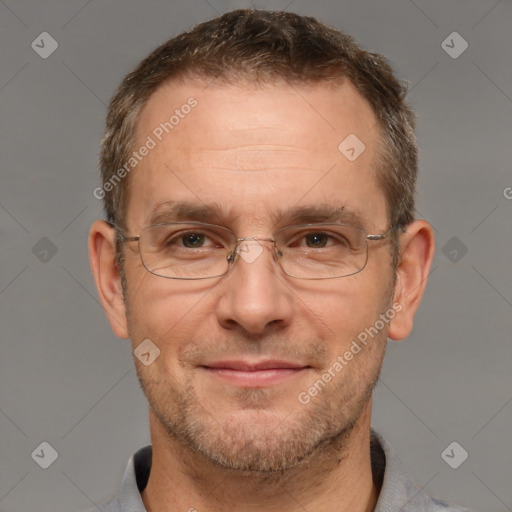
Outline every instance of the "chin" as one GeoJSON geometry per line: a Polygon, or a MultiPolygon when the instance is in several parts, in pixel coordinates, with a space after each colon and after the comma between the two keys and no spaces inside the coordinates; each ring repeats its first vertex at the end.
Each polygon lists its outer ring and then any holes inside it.
{"type": "Polygon", "coordinates": [[[258,409],[250,408],[234,410],[215,411],[215,416],[206,413],[196,400],[190,400],[180,408],[180,412],[176,415],[156,411],[161,424],[173,438],[189,449],[192,454],[199,455],[208,463],[222,468],[246,472],[273,473],[291,469],[307,461],[310,457],[323,451],[323,449],[347,438],[357,419],[358,413],[355,417],[344,415],[343,408],[331,409],[331,413],[311,407],[298,406],[297,410],[285,413],[267,409],[258,409]]]}

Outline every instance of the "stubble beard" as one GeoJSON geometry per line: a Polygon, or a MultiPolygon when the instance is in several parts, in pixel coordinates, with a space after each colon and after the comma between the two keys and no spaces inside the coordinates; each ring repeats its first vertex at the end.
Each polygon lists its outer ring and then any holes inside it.
{"type": "Polygon", "coordinates": [[[138,370],[139,382],[155,415],[169,436],[193,454],[202,456],[211,464],[218,467],[247,472],[273,473],[285,471],[323,455],[336,453],[341,457],[350,435],[370,399],[379,375],[382,360],[381,357],[369,375],[364,376],[365,387],[361,389],[357,384],[349,384],[350,376],[337,376],[346,381],[336,390],[305,405],[300,404],[294,395],[298,408],[286,416],[280,416],[273,410],[265,409],[261,404],[266,401],[267,390],[262,389],[245,391],[242,401],[246,407],[251,402],[250,413],[244,416],[245,411],[236,410],[231,417],[215,417],[215,407],[202,406],[190,384],[184,388],[170,389],[169,382],[148,381],[138,370]]]}

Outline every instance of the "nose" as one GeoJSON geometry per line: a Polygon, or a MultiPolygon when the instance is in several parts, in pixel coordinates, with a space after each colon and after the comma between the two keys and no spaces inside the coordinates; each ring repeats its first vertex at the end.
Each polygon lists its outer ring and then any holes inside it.
{"type": "Polygon", "coordinates": [[[224,278],[221,287],[221,293],[216,311],[218,322],[226,329],[241,329],[251,334],[262,334],[272,330],[286,328],[291,322],[294,308],[293,303],[293,294],[279,265],[274,259],[273,245],[266,240],[242,239],[238,246],[234,264],[224,278]]]}

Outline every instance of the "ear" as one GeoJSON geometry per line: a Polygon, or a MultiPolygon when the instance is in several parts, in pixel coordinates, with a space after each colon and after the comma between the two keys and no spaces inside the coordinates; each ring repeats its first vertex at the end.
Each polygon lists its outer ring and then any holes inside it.
{"type": "Polygon", "coordinates": [[[423,296],[435,250],[434,236],[432,226],[426,220],[416,220],[408,226],[406,232],[400,236],[400,254],[397,272],[397,276],[394,293],[394,303],[400,303],[402,308],[389,324],[388,337],[394,340],[401,340],[407,337],[412,330],[414,316],[423,296]]]}
{"type": "Polygon", "coordinates": [[[100,300],[114,332],[119,338],[129,338],[126,313],[119,270],[115,260],[115,253],[114,230],[110,225],[103,221],[95,221],[91,227],[88,241],[90,265],[99,295],[100,300]]]}

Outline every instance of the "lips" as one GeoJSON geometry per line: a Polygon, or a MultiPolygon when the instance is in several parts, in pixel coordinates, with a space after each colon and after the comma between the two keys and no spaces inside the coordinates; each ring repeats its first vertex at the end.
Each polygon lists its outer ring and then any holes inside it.
{"type": "Polygon", "coordinates": [[[266,387],[277,384],[300,374],[310,367],[299,363],[277,360],[269,360],[257,362],[252,362],[240,360],[233,360],[231,361],[217,361],[201,366],[207,371],[209,375],[219,379],[230,384],[245,387],[266,387]]]}
{"type": "Polygon", "coordinates": [[[221,369],[228,369],[240,371],[250,372],[273,369],[296,369],[305,368],[306,366],[301,364],[284,361],[271,360],[256,363],[252,363],[241,361],[222,361],[211,363],[204,365],[206,368],[221,369]]]}

